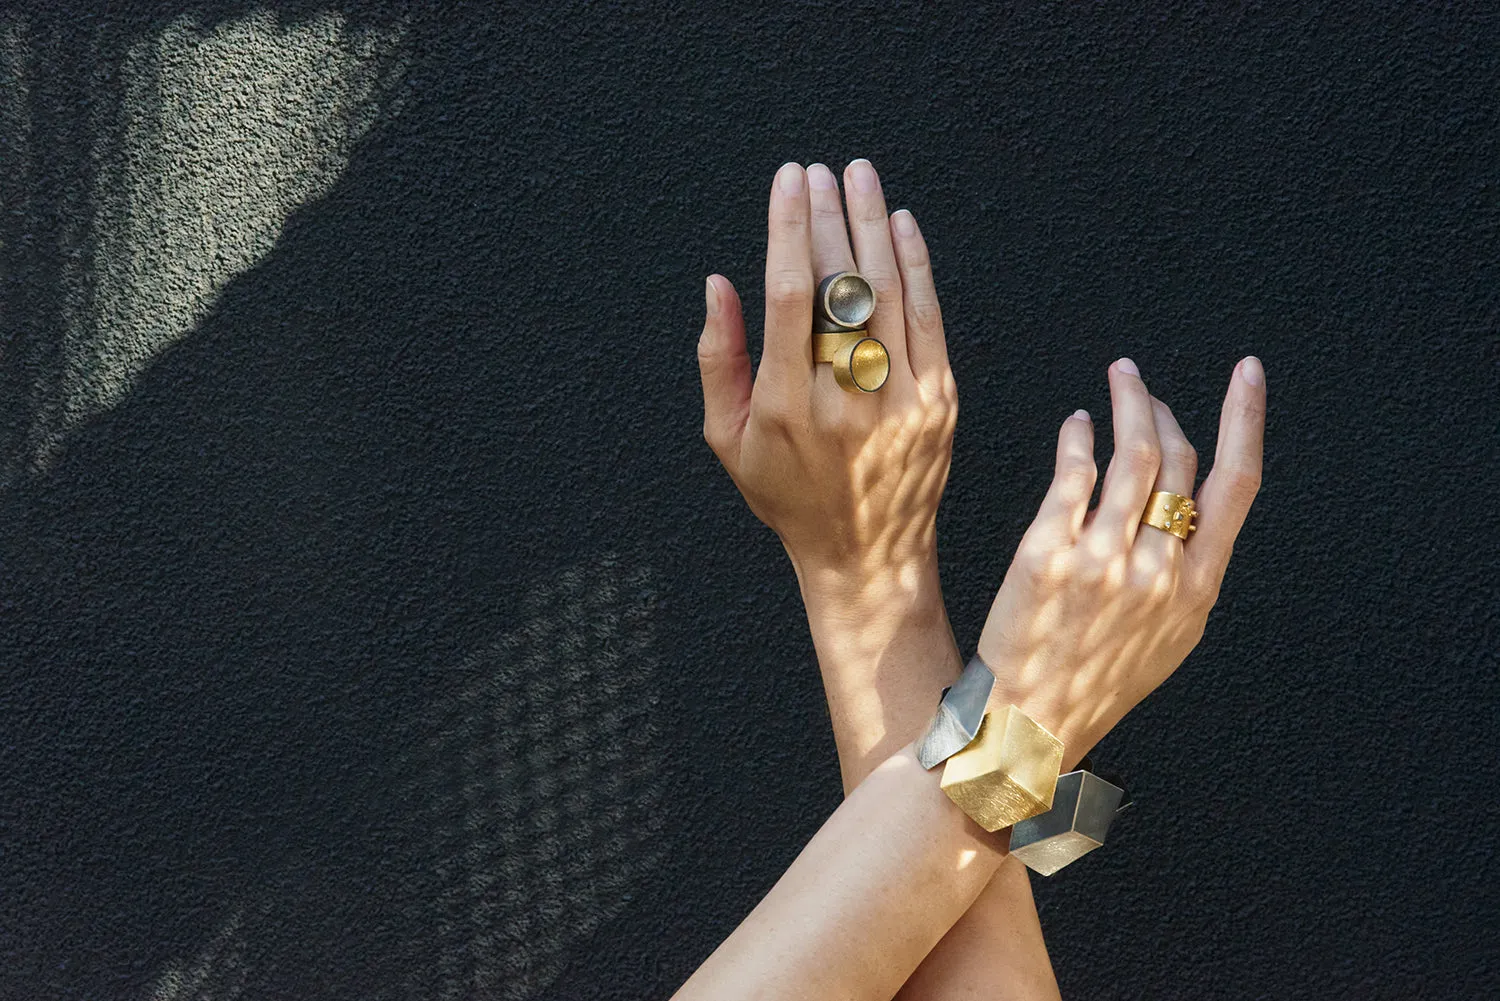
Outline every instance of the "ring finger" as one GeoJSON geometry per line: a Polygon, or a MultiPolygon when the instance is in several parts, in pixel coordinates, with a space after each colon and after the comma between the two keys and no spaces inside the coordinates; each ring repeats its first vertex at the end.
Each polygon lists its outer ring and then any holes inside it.
{"type": "Polygon", "coordinates": [[[890,231],[890,220],[878,175],[868,160],[860,158],[846,166],[844,190],[854,252],[860,272],[870,283],[876,293],[876,308],[868,323],[870,335],[883,343],[889,355],[891,368],[889,384],[883,392],[896,396],[915,390],[915,380],[908,360],[902,283],[890,231]]]}
{"type": "MultiPolygon", "coordinates": [[[[1197,455],[1168,406],[1153,396],[1150,401],[1161,453],[1160,467],[1152,490],[1168,492],[1188,497],[1193,497],[1197,467],[1197,455]]],[[[1133,558],[1156,570],[1180,567],[1185,541],[1164,530],[1142,524],[1133,547],[1133,558]]]]}

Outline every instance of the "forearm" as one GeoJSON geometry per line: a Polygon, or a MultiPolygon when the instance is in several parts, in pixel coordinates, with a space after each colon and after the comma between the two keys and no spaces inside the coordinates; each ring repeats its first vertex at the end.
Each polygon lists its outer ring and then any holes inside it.
{"type": "Polygon", "coordinates": [[[983,892],[908,980],[897,996],[903,1001],[984,999],[988,1001],[1058,1001],[1060,994],[1041,929],[1027,870],[1019,860],[1008,855],[983,892]]]}
{"type": "Polygon", "coordinates": [[[935,556],[908,567],[883,569],[874,575],[796,568],[829,706],[845,791],[853,790],[873,768],[919,736],[935,709],[942,689],[957,679],[963,664],[943,603],[935,556]]]}
{"type": "MultiPolygon", "coordinates": [[[[917,737],[933,714],[940,691],[956,679],[963,665],[942,600],[935,557],[905,573],[889,571],[858,587],[848,584],[856,575],[813,572],[801,567],[798,574],[827,694],[846,792],[896,749],[917,737]]],[[[927,958],[901,991],[901,999],[982,997],[1049,1000],[1059,997],[1024,865],[1008,858],[976,902],[927,958]]]]}
{"type": "Polygon", "coordinates": [[[892,997],[915,968],[974,901],[1002,861],[1004,839],[984,833],[941,792],[937,773],[922,769],[909,745],[876,767],[832,815],[763,900],[676,995],[678,999],[813,998],[883,999],[892,997]]]}

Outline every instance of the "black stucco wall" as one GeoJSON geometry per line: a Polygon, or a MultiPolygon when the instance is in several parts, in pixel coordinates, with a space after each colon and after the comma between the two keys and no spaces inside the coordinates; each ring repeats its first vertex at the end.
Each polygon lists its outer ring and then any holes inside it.
{"type": "MultiPolygon", "coordinates": [[[[255,14],[250,4],[12,9],[0,233],[4,476],[0,513],[0,998],[646,998],[670,993],[756,902],[839,798],[834,749],[794,580],[776,540],[753,520],[702,441],[694,351],[707,272],[728,274],[758,317],[766,192],[779,163],[873,159],[893,208],[911,207],[930,241],[962,403],[954,467],[940,522],[947,596],[961,644],[970,648],[1015,544],[1044,489],[1056,425],[1077,406],[1107,413],[1105,366],[1128,353],[1208,457],[1228,372],[1245,352],[1265,359],[1270,395],[1265,482],[1202,647],[1101,748],[1131,779],[1137,806],[1103,850],[1036,887],[1065,997],[1476,998],[1500,994],[1495,929],[1497,304],[1497,20],[1481,7],[1388,14],[1333,4],[1298,11],[1044,8],[999,16],[970,7],[813,5],[755,14],[662,5],[411,9],[344,3],[279,8],[276,21],[390,30],[380,109],[330,182],[144,366],[121,397],[68,421],[68,388],[114,330],[91,278],[115,265],[100,233],[132,232],[149,253],[125,287],[148,319],[187,295],[161,217],[111,195],[154,175],[105,141],[122,116],[186,114],[194,94],[125,87],[174,22],[209,30],[255,14]]],[[[254,171],[260,133],[226,129],[170,148],[162,162],[254,171]]],[[[274,128],[287,112],[272,95],[234,119],[274,128]]]]}

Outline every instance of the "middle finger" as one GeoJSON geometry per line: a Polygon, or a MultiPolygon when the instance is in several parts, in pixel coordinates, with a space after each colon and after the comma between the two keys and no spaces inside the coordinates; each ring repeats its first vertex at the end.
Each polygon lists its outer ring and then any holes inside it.
{"type": "Polygon", "coordinates": [[[873,285],[876,296],[876,308],[868,323],[870,334],[885,345],[891,361],[890,390],[902,393],[914,388],[915,381],[908,361],[901,280],[891,239],[889,218],[878,175],[868,160],[861,158],[853,161],[846,167],[844,188],[854,253],[860,273],[873,285]]]}
{"type": "Polygon", "coordinates": [[[1114,453],[1106,473],[1098,508],[1087,530],[1099,544],[1112,551],[1132,546],[1160,467],[1161,451],[1150,395],[1133,361],[1123,357],[1109,369],[1114,423],[1114,453]]]}
{"type": "MultiPolygon", "coordinates": [[[[811,198],[813,271],[816,288],[826,276],[840,272],[857,270],[846,228],[843,206],[835,176],[826,165],[815,163],[807,168],[811,198]]],[[[820,363],[814,365],[813,388],[813,417],[820,425],[837,426],[852,422],[862,427],[868,425],[877,413],[875,400],[868,399],[866,394],[851,394],[839,387],[831,364],[820,363]]]]}

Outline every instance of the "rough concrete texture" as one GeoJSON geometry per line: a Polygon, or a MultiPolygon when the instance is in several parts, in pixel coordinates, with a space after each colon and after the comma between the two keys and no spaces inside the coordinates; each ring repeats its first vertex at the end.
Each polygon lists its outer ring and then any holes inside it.
{"type": "Polygon", "coordinates": [[[1043,8],[1029,14],[841,3],[754,13],[708,5],[399,6],[163,3],[7,6],[0,35],[0,998],[638,998],[668,995],[752,907],[840,797],[827,716],[792,573],[702,442],[694,352],[706,273],[728,274],[758,317],[767,187],[778,164],[869,157],[928,234],[963,403],[952,476],[940,521],[947,598],[966,650],[1045,485],[1056,425],[1077,406],[1107,414],[1106,364],[1128,353],[1210,459],[1224,381],[1245,352],[1264,358],[1271,387],[1265,482],[1202,646],[1099,749],[1128,778],[1136,804],[1102,849],[1036,887],[1065,997],[1471,998],[1500,996],[1495,945],[1496,593],[1497,188],[1500,37],[1486,12],[1043,8]]]}

